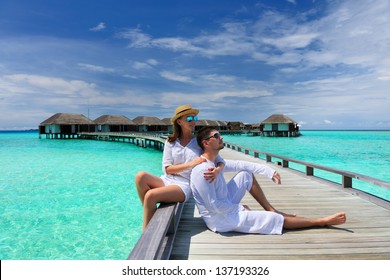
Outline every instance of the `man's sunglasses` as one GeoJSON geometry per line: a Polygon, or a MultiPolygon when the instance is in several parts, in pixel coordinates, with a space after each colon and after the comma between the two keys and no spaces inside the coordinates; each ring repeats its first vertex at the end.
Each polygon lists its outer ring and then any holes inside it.
{"type": "Polygon", "coordinates": [[[209,140],[211,138],[216,138],[214,139],[219,140],[221,136],[222,135],[218,132],[215,133],[215,134],[204,139],[205,140],[209,140]]]}
{"type": "Polygon", "coordinates": [[[186,119],[187,122],[198,121],[198,117],[196,116],[188,116],[186,119]]]}

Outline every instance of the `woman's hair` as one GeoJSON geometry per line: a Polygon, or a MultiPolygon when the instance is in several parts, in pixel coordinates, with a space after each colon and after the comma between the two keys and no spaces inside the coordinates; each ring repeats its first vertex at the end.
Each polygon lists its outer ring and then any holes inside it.
{"type": "Polygon", "coordinates": [[[177,121],[176,119],[173,125],[173,134],[168,137],[168,142],[171,143],[175,142],[180,136],[181,136],[182,132],[181,126],[177,123],[177,121]]]}

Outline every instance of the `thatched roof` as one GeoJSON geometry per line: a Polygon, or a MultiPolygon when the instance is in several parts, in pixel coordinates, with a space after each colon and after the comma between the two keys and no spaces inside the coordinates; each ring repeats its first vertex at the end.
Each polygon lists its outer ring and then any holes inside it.
{"type": "Polygon", "coordinates": [[[69,125],[76,124],[81,125],[90,124],[94,124],[94,122],[88,118],[81,114],[75,114],[61,113],[57,113],[52,116],[41,123],[40,125],[58,124],[59,125],[69,125]]]}
{"type": "Polygon", "coordinates": [[[124,116],[110,115],[103,115],[98,118],[94,120],[95,123],[101,125],[135,125],[135,123],[131,120],[124,116]]]}
{"type": "Polygon", "coordinates": [[[156,117],[143,116],[139,116],[134,119],[133,118],[133,122],[137,124],[138,125],[164,125],[162,126],[166,125],[165,123],[160,120],[160,119],[156,117]]]}
{"type": "Polygon", "coordinates": [[[244,126],[244,123],[239,121],[230,121],[226,123],[229,125],[240,125],[244,126]]]}
{"type": "Polygon", "coordinates": [[[218,126],[227,126],[228,123],[226,121],[222,121],[218,120],[216,121],[218,124],[218,126]]]}
{"type": "Polygon", "coordinates": [[[263,121],[262,120],[261,124],[272,123],[294,123],[294,124],[298,123],[286,115],[282,114],[274,114],[272,115],[263,121]]]}
{"type": "Polygon", "coordinates": [[[196,122],[196,126],[205,126],[218,127],[219,125],[217,121],[209,120],[199,120],[196,122]]]}
{"type": "Polygon", "coordinates": [[[161,121],[166,125],[172,125],[171,120],[171,118],[163,118],[161,121]]]}

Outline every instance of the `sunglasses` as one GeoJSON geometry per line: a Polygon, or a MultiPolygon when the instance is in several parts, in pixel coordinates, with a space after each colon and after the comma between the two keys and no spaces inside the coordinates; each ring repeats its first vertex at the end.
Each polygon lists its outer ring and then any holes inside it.
{"type": "Polygon", "coordinates": [[[212,138],[216,138],[214,139],[219,140],[221,136],[222,135],[218,132],[215,133],[215,134],[204,139],[204,140],[208,140],[212,138]]]}
{"type": "Polygon", "coordinates": [[[198,121],[198,116],[188,116],[186,119],[187,122],[198,121]]]}

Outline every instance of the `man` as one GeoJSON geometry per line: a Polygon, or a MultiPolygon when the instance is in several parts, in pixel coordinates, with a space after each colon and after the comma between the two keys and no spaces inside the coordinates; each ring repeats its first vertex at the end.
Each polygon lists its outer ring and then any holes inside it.
{"type": "Polygon", "coordinates": [[[219,132],[213,128],[206,127],[197,132],[197,141],[203,152],[202,156],[206,161],[194,167],[191,174],[191,189],[200,214],[204,220],[208,228],[215,232],[226,232],[233,231],[247,233],[272,234],[281,234],[283,229],[294,229],[321,226],[338,225],[346,222],[346,216],[344,212],[340,212],[330,216],[316,219],[308,219],[285,214],[277,211],[268,201],[258,183],[252,173],[261,174],[274,181],[275,183],[280,184],[281,180],[279,174],[274,170],[268,166],[249,162],[225,160],[226,162],[224,172],[234,171],[238,172],[227,184],[224,178],[222,171],[214,181],[207,180],[203,174],[210,168],[215,168],[214,162],[220,150],[224,148],[223,139],[219,132]],[[240,202],[247,190],[266,211],[252,211],[246,206],[241,205],[240,202]]]}

